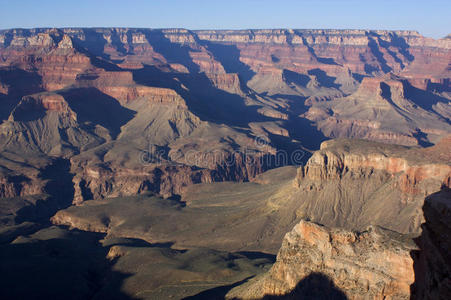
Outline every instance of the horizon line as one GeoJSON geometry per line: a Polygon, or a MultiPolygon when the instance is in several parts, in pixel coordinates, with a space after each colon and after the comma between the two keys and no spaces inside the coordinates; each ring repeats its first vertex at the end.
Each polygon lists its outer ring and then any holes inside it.
{"type": "Polygon", "coordinates": [[[413,32],[418,34],[423,37],[430,38],[436,40],[444,39],[451,36],[451,33],[444,36],[435,38],[436,37],[429,36],[422,34],[419,30],[415,29],[380,29],[358,28],[299,28],[277,27],[246,28],[200,28],[195,28],[195,29],[184,27],[151,27],[117,26],[63,26],[59,27],[51,26],[45,26],[41,27],[18,27],[0,28],[0,31],[15,30],[25,30],[48,29],[140,29],[163,30],[167,29],[178,30],[184,30],[196,32],[197,31],[242,31],[265,30],[300,30],[298,31],[307,30],[319,30],[330,31],[334,30],[341,31],[367,31],[369,32],[374,31],[401,32],[413,32]]]}

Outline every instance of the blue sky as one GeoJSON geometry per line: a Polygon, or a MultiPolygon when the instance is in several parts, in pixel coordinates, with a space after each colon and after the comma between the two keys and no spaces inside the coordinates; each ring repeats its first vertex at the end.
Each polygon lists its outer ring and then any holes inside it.
{"type": "Polygon", "coordinates": [[[221,1],[207,0],[130,0],[126,1],[108,0],[0,0],[0,28],[61,27],[131,27],[209,29],[286,28],[323,28],[394,29],[414,29],[424,35],[439,38],[451,33],[451,0],[342,0],[225,0],[221,1]]]}

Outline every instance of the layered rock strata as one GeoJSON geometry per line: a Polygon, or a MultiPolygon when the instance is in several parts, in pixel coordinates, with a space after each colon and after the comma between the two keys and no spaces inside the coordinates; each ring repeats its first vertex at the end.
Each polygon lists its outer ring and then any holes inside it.
{"type": "Polygon", "coordinates": [[[284,296],[289,299],[293,299],[314,296],[335,299],[410,299],[410,287],[415,281],[412,258],[409,253],[416,248],[413,241],[406,241],[399,234],[372,227],[363,232],[351,232],[338,229],[331,229],[306,221],[301,221],[285,237],[278,253],[276,262],[268,272],[229,292],[228,298],[251,299],[260,299],[266,296],[284,296]],[[306,278],[315,276],[327,282],[327,277],[332,282],[330,286],[325,285],[319,280],[309,282],[306,278]],[[341,298],[336,296],[342,294],[341,298]]]}

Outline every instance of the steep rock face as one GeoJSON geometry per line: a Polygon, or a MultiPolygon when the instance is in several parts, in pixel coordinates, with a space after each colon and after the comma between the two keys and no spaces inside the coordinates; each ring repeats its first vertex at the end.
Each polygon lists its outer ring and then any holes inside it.
{"type": "MultiPolygon", "coordinates": [[[[410,287],[415,279],[412,259],[409,252],[416,248],[413,243],[405,240],[398,234],[373,227],[363,232],[351,232],[338,229],[331,229],[306,221],[301,221],[285,237],[278,253],[276,262],[267,273],[254,279],[247,283],[232,290],[227,296],[228,298],[251,299],[259,299],[266,295],[290,295],[293,299],[310,295],[302,293],[315,291],[315,283],[319,286],[319,282],[313,281],[311,286],[301,286],[297,284],[312,274],[320,274],[329,278],[338,289],[349,299],[410,299],[410,287]]],[[[329,290],[325,289],[319,293],[324,297],[334,298],[333,294],[327,295],[329,290]]]]}
{"type": "MultiPolygon", "coordinates": [[[[351,151],[337,152],[335,147],[339,142],[339,140],[322,142],[320,151],[315,152],[308,162],[306,166],[299,170],[299,182],[304,178],[312,180],[317,180],[340,179],[348,173],[367,173],[364,169],[369,169],[373,171],[385,171],[391,178],[396,174],[401,174],[396,185],[402,192],[409,194],[418,194],[427,195],[438,189],[442,186],[447,186],[451,173],[451,166],[440,160],[433,162],[434,156],[430,162],[426,162],[426,157],[421,157],[425,161],[415,160],[415,156],[420,157],[419,154],[425,151],[414,149],[404,149],[407,153],[401,153],[403,147],[389,147],[385,153],[378,152],[374,144],[361,142],[360,147],[355,147],[355,152],[351,151]],[[431,186],[429,181],[427,185],[422,184],[428,180],[437,182],[435,186],[431,186]],[[389,156],[391,151],[393,156],[389,156]]],[[[442,141],[443,144],[448,144],[449,138],[442,141]]]]}
{"type": "Polygon", "coordinates": [[[415,298],[420,299],[447,299],[451,297],[451,260],[450,253],[451,245],[450,241],[451,223],[451,190],[448,188],[427,197],[423,208],[424,212],[425,222],[422,226],[423,230],[421,236],[416,240],[420,248],[415,257],[416,261],[415,268],[416,272],[415,285],[415,298]]]}
{"type": "Polygon", "coordinates": [[[183,29],[172,29],[156,30],[117,28],[93,29],[68,29],[53,29],[17,30],[4,31],[1,35],[6,51],[23,47],[30,49],[40,48],[49,49],[55,47],[61,50],[83,47],[97,55],[108,54],[112,59],[123,58],[122,66],[141,67],[145,64],[162,66],[165,64],[190,71],[196,70],[218,74],[234,70],[243,71],[243,66],[239,70],[240,62],[231,57],[224,60],[224,51],[230,50],[238,55],[240,61],[250,66],[253,71],[265,73],[285,69],[306,74],[310,70],[320,68],[329,74],[345,76],[348,70],[360,74],[399,72],[405,69],[409,76],[427,73],[436,77],[446,76],[450,47],[449,39],[434,40],[426,38],[413,31],[320,30],[241,30],[231,31],[211,30],[191,31],[183,29]],[[188,50],[185,55],[182,51],[174,50],[168,55],[164,52],[168,50],[170,44],[180,45],[188,50]],[[176,53],[187,56],[192,60],[192,66],[182,57],[176,57],[176,53]],[[405,68],[412,63],[412,68],[405,68]]]}
{"type": "Polygon", "coordinates": [[[193,166],[187,165],[190,161],[182,160],[185,164],[172,164],[168,162],[151,163],[143,161],[141,165],[130,166],[124,165],[86,164],[84,160],[73,160],[72,170],[76,175],[73,180],[75,191],[73,203],[78,204],[86,200],[106,198],[110,197],[129,196],[150,192],[155,192],[165,197],[182,194],[186,187],[194,184],[227,181],[247,181],[265,170],[268,166],[262,163],[266,159],[260,159],[261,154],[257,154],[253,157],[242,158],[239,154],[232,158],[226,151],[215,153],[220,156],[216,159],[209,153],[196,153],[203,156],[200,161],[193,161],[193,166]],[[235,163],[229,166],[223,161],[231,161],[235,163]]]}
{"type": "Polygon", "coordinates": [[[220,89],[223,90],[233,93],[242,93],[240,86],[240,80],[238,74],[218,74],[212,73],[214,74],[208,74],[208,77],[214,85],[215,86],[220,89]]]}
{"type": "Polygon", "coordinates": [[[86,200],[135,195],[148,192],[156,192],[166,197],[176,194],[180,194],[183,188],[189,185],[206,182],[212,182],[221,180],[222,178],[212,170],[196,170],[187,166],[171,167],[162,167],[155,166],[139,169],[113,168],[115,169],[96,167],[87,167],[83,169],[82,173],[78,173],[73,179],[75,190],[73,204],[79,204],[86,200]]]}
{"type": "MultiPolygon", "coordinates": [[[[451,44],[445,39],[437,41],[422,37],[418,32],[410,31],[390,31],[377,30],[373,31],[357,30],[285,30],[257,30],[223,31],[210,30],[206,31],[196,31],[199,39],[213,42],[230,43],[237,44],[245,50],[253,48],[257,50],[259,44],[274,45],[289,45],[302,51],[303,55],[295,55],[293,59],[303,58],[300,62],[307,68],[307,61],[311,64],[323,63],[328,71],[336,72],[340,68],[334,68],[334,64],[349,68],[352,72],[363,73],[369,70],[378,71],[400,71],[412,60],[412,56],[409,52],[419,48],[417,54],[426,56],[432,53],[439,56],[449,51],[451,44]],[[427,48],[431,50],[421,50],[427,48]]],[[[249,61],[259,59],[270,62],[271,57],[270,52],[265,59],[261,54],[253,59],[249,57],[249,61]]],[[[277,47],[271,48],[275,50],[278,63],[287,62],[282,54],[280,59],[277,47]]]]}
{"type": "Polygon", "coordinates": [[[86,89],[94,88],[111,97],[119,101],[122,105],[126,105],[138,99],[144,98],[151,103],[164,104],[171,104],[187,109],[185,101],[174,89],[142,85],[136,83],[133,78],[133,73],[129,71],[105,71],[97,69],[92,69],[81,74],[78,74],[75,87],[79,89],[86,89]]]}
{"type": "Polygon", "coordinates": [[[43,194],[45,191],[44,187],[46,182],[35,177],[37,174],[31,174],[30,177],[25,177],[21,175],[10,175],[2,174],[2,177],[0,177],[0,198],[4,198],[23,197],[31,195],[43,194]]]}
{"type": "Polygon", "coordinates": [[[0,156],[0,198],[24,197],[34,195],[41,195],[47,192],[45,188],[48,182],[48,178],[42,174],[42,170],[45,170],[53,161],[44,155],[40,156],[25,155],[17,156],[11,153],[3,153],[0,156]]]}
{"type": "Polygon", "coordinates": [[[296,213],[300,216],[328,226],[362,230],[369,225],[374,224],[403,233],[418,233],[423,219],[422,208],[424,197],[439,190],[444,186],[449,186],[451,175],[451,164],[449,160],[449,151],[444,149],[450,146],[448,137],[434,147],[422,149],[376,143],[360,140],[333,140],[324,142],[319,151],[315,152],[306,165],[298,170],[298,175],[294,183],[298,190],[295,196],[301,201],[296,213]]]}
{"type": "Polygon", "coordinates": [[[4,47],[0,48],[0,53],[4,59],[0,62],[0,66],[9,66],[13,65],[25,70],[36,70],[41,82],[42,89],[51,91],[60,89],[74,83],[77,75],[82,72],[90,66],[90,57],[76,51],[73,47],[71,37],[55,29],[46,30],[42,31],[37,29],[28,31],[22,30],[13,30],[9,34],[13,37],[5,40],[10,40],[9,44],[4,44],[4,47]]]}
{"type": "Polygon", "coordinates": [[[400,234],[373,226],[362,232],[353,232],[340,229],[332,229],[303,220],[286,234],[274,265],[267,273],[231,290],[226,297],[232,299],[259,299],[265,296],[269,298],[280,296],[289,299],[316,297],[339,299],[448,299],[451,295],[449,250],[451,246],[449,242],[451,191],[448,187],[426,197],[423,208],[425,222],[422,226],[422,234],[412,240],[412,236],[400,234]]]}

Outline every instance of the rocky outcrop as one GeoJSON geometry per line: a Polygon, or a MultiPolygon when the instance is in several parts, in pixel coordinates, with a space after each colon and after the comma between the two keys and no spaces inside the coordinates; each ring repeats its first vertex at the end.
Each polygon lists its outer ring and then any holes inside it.
{"type": "Polygon", "coordinates": [[[182,189],[187,186],[198,183],[219,181],[224,179],[213,170],[196,170],[187,166],[172,167],[166,166],[162,167],[155,166],[141,169],[134,169],[116,168],[112,169],[97,167],[87,167],[73,179],[75,190],[73,204],[79,204],[86,200],[109,198],[110,197],[118,197],[131,196],[148,192],[156,192],[165,197],[169,197],[175,194],[181,194],[182,189]]]}
{"type": "Polygon", "coordinates": [[[203,165],[199,167],[180,164],[173,164],[163,161],[159,163],[147,163],[143,161],[140,167],[129,168],[113,164],[109,165],[80,165],[76,163],[73,166],[73,172],[77,174],[73,180],[75,190],[73,202],[79,204],[86,200],[99,199],[114,197],[130,196],[152,192],[157,193],[165,197],[182,194],[186,187],[194,184],[227,181],[247,181],[266,170],[268,166],[263,164],[266,160],[261,158],[262,153],[244,158],[239,155],[233,158],[224,153],[216,152],[221,160],[213,159],[212,153],[205,153],[204,158],[200,161],[203,165]],[[229,165],[225,162],[234,160],[234,165],[229,165]]]}
{"type": "Polygon", "coordinates": [[[45,191],[44,187],[45,187],[46,182],[35,177],[37,174],[30,174],[31,178],[20,175],[2,175],[0,178],[0,198],[4,198],[23,197],[33,195],[43,194],[45,191]]]}
{"type": "Polygon", "coordinates": [[[449,253],[451,246],[449,241],[451,204],[451,190],[446,188],[425,198],[423,210],[425,222],[422,226],[422,234],[415,238],[372,226],[361,232],[354,232],[341,229],[333,229],[303,220],[286,234],[278,253],[276,262],[269,271],[231,290],[227,295],[227,299],[260,299],[264,297],[271,299],[271,296],[289,299],[307,298],[368,299],[448,299],[451,294],[451,284],[450,280],[451,268],[449,253]]]}
{"type": "Polygon", "coordinates": [[[299,190],[295,195],[300,201],[300,205],[297,211],[298,216],[332,227],[339,227],[355,230],[363,230],[370,225],[378,225],[402,233],[419,233],[423,218],[422,207],[426,196],[439,190],[444,186],[449,186],[451,174],[451,164],[448,156],[449,138],[444,138],[442,142],[432,147],[423,149],[377,143],[361,140],[344,140],[340,139],[323,142],[320,150],[314,153],[306,165],[298,169],[298,174],[294,184],[299,190]]]}
{"type": "MultiPolygon", "coordinates": [[[[306,297],[320,288],[321,282],[315,281],[311,282],[309,286],[302,286],[298,284],[313,274],[320,274],[331,280],[336,288],[345,295],[339,299],[410,299],[410,287],[415,279],[412,259],[410,253],[415,247],[414,243],[393,232],[386,231],[376,227],[371,227],[362,232],[351,232],[338,229],[331,229],[306,221],[301,221],[285,237],[278,253],[276,262],[268,272],[229,292],[226,298],[253,299],[259,299],[270,295],[291,297],[293,299],[306,297]]],[[[329,290],[326,288],[319,293],[324,298],[334,298],[334,294],[328,295],[329,290]]]]}
{"type": "MultiPolygon", "coordinates": [[[[414,194],[428,195],[444,186],[448,186],[451,175],[451,165],[446,161],[436,160],[434,156],[421,155],[427,151],[416,149],[410,149],[394,146],[388,146],[373,144],[363,141],[356,141],[346,146],[346,141],[334,140],[322,143],[320,151],[315,152],[308,162],[306,166],[300,168],[297,179],[299,183],[304,179],[315,181],[319,181],[336,180],[345,177],[347,173],[359,174],[369,174],[368,169],[374,172],[381,171],[386,172],[388,176],[392,178],[398,175],[398,180],[394,185],[404,193],[416,195],[414,194]],[[430,184],[435,181],[435,185],[430,184]],[[351,144],[352,149],[348,148],[351,144]]],[[[436,148],[449,144],[449,138],[445,138],[436,148]]]]}
{"type": "Polygon", "coordinates": [[[427,197],[423,208],[425,221],[422,227],[423,231],[420,237],[416,239],[418,245],[420,249],[414,253],[415,263],[415,272],[414,299],[447,299],[451,297],[451,258],[450,254],[451,244],[450,234],[451,230],[451,190],[448,188],[427,197]]]}
{"type": "Polygon", "coordinates": [[[235,74],[219,74],[211,73],[213,74],[208,74],[208,78],[210,79],[214,86],[222,90],[227,91],[233,93],[242,93],[240,86],[240,82],[238,74],[234,73],[235,74]]]}
{"type": "Polygon", "coordinates": [[[6,36],[10,33],[10,38],[4,40],[10,40],[10,44],[0,47],[0,53],[4,59],[0,62],[0,66],[4,67],[8,67],[12,65],[21,69],[35,71],[40,78],[40,84],[43,90],[54,91],[66,87],[74,83],[77,75],[87,69],[90,65],[90,58],[74,49],[71,37],[56,29],[40,30],[41,29],[24,30],[20,29],[2,33],[6,36]]]}
{"type": "MultiPolygon", "coordinates": [[[[264,170],[265,166],[252,163],[237,162],[237,168],[215,165],[213,159],[211,165],[204,160],[203,170],[181,166],[166,167],[166,162],[139,167],[118,167],[118,159],[113,159],[111,164],[81,165],[72,158],[75,189],[77,208],[60,213],[59,222],[76,227],[74,215],[86,226],[99,216],[94,210],[89,218],[83,211],[98,201],[84,201],[105,198],[101,203],[110,203],[110,197],[119,197],[156,192],[168,196],[172,193],[180,194],[188,209],[214,202],[205,218],[217,218],[216,209],[219,205],[223,211],[238,209],[245,201],[255,210],[255,219],[250,217],[250,222],[257,222],[264,231],[257,230],[251,243],[277,244],[277,250],[284,233],[303,218],[333,228],[341,228],[351,231],[364,231],[370,226],[377,226],[405,234],[420,234],[423,217],[422,208],[425,196],[449,185],[450,171],[448,139],[441,143],[426,149],[405,147],[360,140],[337,140],[324,142],[321,150],[314,153],[305,167],[299,168],[295,180],[293,173],[283,175],[282,168],[270,171],[253,180],[254,176],[264,170]],[[243,181],[252,179],[253,183],[237,183],[232,187],[211,182],[224,180],[243,181]],[[278,190],[279,175],[287,182],[278,190]],[[199,185],[191,183],[204,183],[199,185]]],[[[171,238],[178,241],[183,237],[175,237],[166,226],[162,225],[150,235],[144,230],[132,230],[134,236],[148,236],[149,241],[157,237],[159,243],[171,238]]],[[[117,201],[128,202],[125,198],[117,201]]]]}

